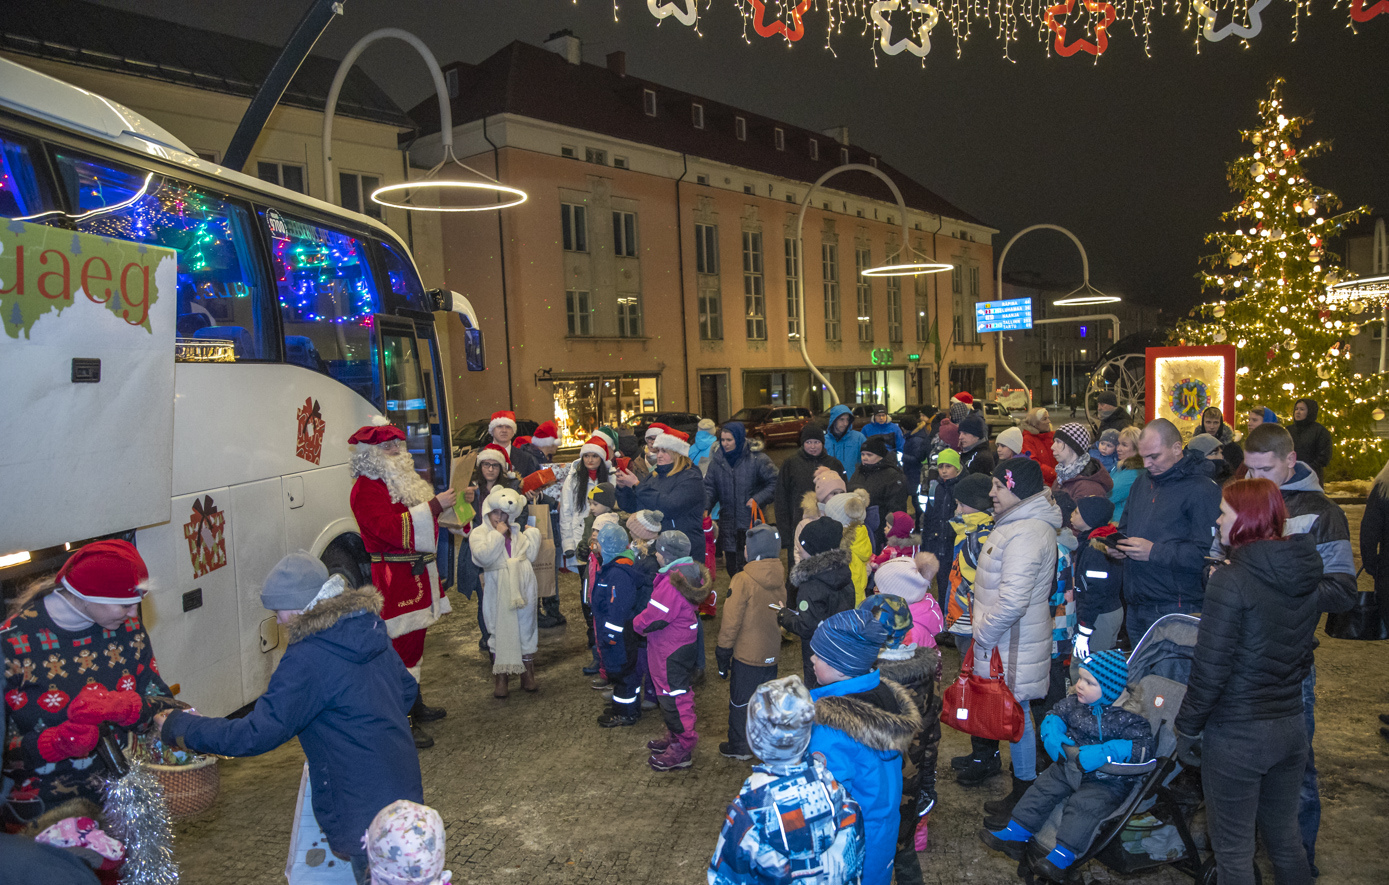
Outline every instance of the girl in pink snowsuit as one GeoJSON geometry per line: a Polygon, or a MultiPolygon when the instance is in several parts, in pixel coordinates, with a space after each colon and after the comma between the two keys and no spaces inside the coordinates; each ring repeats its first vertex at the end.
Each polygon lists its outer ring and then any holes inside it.
{"type": "Polygon", "coordinates": [[[697,739],[693,683],[696,669],[704,663],[696,657],[696,635],[698,624],[698,605],[708,594],[710,571],[687,556],[667,562],[661,552],[661,541],[667,533],[662,533],[655,546],[658,560],[662,566],[657,574],[650,603],[633,621],[634,630],[647,637],[647,655],[650,672],[667,729],[664,737],[647,743],[652,752],[649,763],[654,770],[664,771],[690,767],[697,739]]]}

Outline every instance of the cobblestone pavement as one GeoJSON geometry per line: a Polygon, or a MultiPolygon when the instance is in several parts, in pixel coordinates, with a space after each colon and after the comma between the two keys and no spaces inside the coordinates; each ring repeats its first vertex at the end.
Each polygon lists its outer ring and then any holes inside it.
{"type": "MultiPolygon", "coordinates": [[[[538,657],[539,693],[529,696],[514,685],[509,700],[492,699],[490,666],[478,651],[475,606],[455,596],[456,612],[429,631],[423,683],[429,703],[448,707],[448,718],[429,726],[437,746],[420,752],[426,801],[438,809],[446,823],[448,860],[456,883],[702,883],[727,802],[735,796],[750,765],[718,756],[727,725],[727,685],[713,673],[696,692],[701,738],[692,770],[656,774],[646,764],[645,742],[662,731],[659,713],[647,713],[634,728],[601,729],[594,723],[603,702],[578,669],[587,659],[574,576],[561,576],[562,608],[571,620],[566,628],[543,632],[538,657]]],[[[1389,860],[1382,847],[1389,816],[1389,744],[1378,735],[1377,713],[1389,711],[1389,643],[1352,643],[1319,636],[1318,728],[1315,740],[1324,807],[1318,862],[1326,883],[1381,883],[1389,881],[1389,860]]],[[[260,758],[221,761],[222,793],[213,810],[177,826],[176,854],[189,885],[281,882],[303,755],[295,741],[260,758]]],[[[1007,790],[1006,773],[975,789],[961,788],[946,769],[949,757],[969,752],[967,737],[946,728],[941,747],[940,804],[932,815],[930,849],[920,855],[926,882],[1016,882],[1014,863],[983,848],[977,837],[982,802],[1007,790]]],[[[1095,882],[1165,883],[1190,881],[1171,869],[1125,879],[1092,863],[1088,871],[1095,882]]],[[[800,646],[783,645],[782,674],[800,673],[800,646]]],[[[958,653],[946,651],[947,680],[958,668],[958,653]]],[[[1349,507],[1354,537],[1363,507],[1349,507]]],[[[707,625],[711,664],[717,623],[707,625]]]]}

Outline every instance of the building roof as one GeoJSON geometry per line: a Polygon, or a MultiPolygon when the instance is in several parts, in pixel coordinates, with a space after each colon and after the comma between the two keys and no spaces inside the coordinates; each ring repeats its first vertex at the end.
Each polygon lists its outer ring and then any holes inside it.
{"type": "MultiPolygon", "coordinates": [[[[444,67],[457,75],[457,95],[450,101],[455,126],[497,114],[513,114],[690,155],[810,184],[839,163],[841,144],[832,137],[590,63],[572,64],[556,52],[521,42],[513,42],[478,64],[456,63],[444,67]],[[645,114],[642,95],[648,88],[657,94],[658,109],[655,117],[645,114]],[[703,105],[705,128],[699,130],[692,125],[692,103],[703,105]],[[739,140],[735,133],[735,117],[746,120],[746,140],[739,140]],[[774,148],[774,131],[778,127],[785,133],[785,151],[774,148]],[[813,138],[819,142],[819,161],[810,158],[808,141],[813,138]]],[[[899,187],[909,208],[980,225],[984,223],[858,146],[849,145],[850,162],[868,164],[871,156],[899,187]]],[[[876,177],[866,172],[849,172],[836,176],[827,187],[888,203],[896,202],[887,187],[876,177]]],[[[437,98],[431,96],[408,112],[426,134],[440,131],[437,98]]]]}
{"type": "MultiPolygon", "coordinates": [[[[77,0],[32,0],[7,4],[0,22],[0,50],[249,98],[253,96],[273,66],[282,48],[77,0]]],[[[353,68],[346,77],[336,109],[338,115],[396,126],[403,129],[414,128],[412,120],[360,69],[353,68]]],[[[322,112],[339,61],[312,54],[306,58],[281,99],[282,104],[322,112]]]]}

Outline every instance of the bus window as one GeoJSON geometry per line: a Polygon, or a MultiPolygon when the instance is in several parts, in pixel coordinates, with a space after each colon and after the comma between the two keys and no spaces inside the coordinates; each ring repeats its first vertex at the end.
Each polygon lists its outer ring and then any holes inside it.
{"type": "Polygon", "coordinates": [[[381,246],[385,259],[385,266],[390,288],[399,306],[423,312],[431,312],[433,308],[426,296],[424,287],[410,259],[388,243],[382,241],[381,246]]]}
{"type": "Polygon", "coordinates": [[[429,358],[428,352],[423,353],[412,324],[395,320],[384,320],[380,327],[382,376],[385,388],[385,415],[395,426],[405,429],[407,446],[415,461],[416,470],[432,484],[436,484],[436,458],[430,418],[429,398],[422,361],[429,358]]]}
{"type": "MultiPolygon", "coordinates": [[[[60,150],[54,156],[71,213],[67,220],[79,231],[120,239],[154,244],[177,250],[177,337],[230,343],[235,361],[277,359],[278,349],[270,335],[274,328],[273,317],[266,308],[268,285],[254,251],[257,240],[250,226],[249,212],[241,206],[179,182],[60,150]]],[[[193,358],[208,351],[192,348],[182,351],[193,358]]]]}
{"type": "Polygon", "coordinates": [[[4,132],[0,132],[0,217],[12,218],[33,216],[54,208],[41,183],[35,168],[35,149],[28,144],[4,132]]]}
{"type": "Polygon", "coordinates": [[[273,209],[260,211],[270,236],[282,318],[288,362],[330,375],[371,402],[378,402],[371,356],[373,317],[381,307],[364,242],[345,233],[284,215],[273,209]]]}

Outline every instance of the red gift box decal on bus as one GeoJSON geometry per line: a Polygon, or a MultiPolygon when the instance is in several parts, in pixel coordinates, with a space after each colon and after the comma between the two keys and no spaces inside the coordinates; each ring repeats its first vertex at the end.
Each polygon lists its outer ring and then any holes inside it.
{"type": "Polygon", "coordinates": [[[297,410],[297,434],[296,455],[300,458],[316,465],[320,463],[321,452],[326,423],[321,416],[320,404],[311,398],[306,398],[305,404],[297,410]]]}
{"type": "Polygon", "coordinates": [[[225,514],[218,510],[210,496],[204,496],[201,500],[194,499],[189,522],[184,525],[184,533],[188,544],[194,579],[227,565],[225,533],[225,514]]]}

